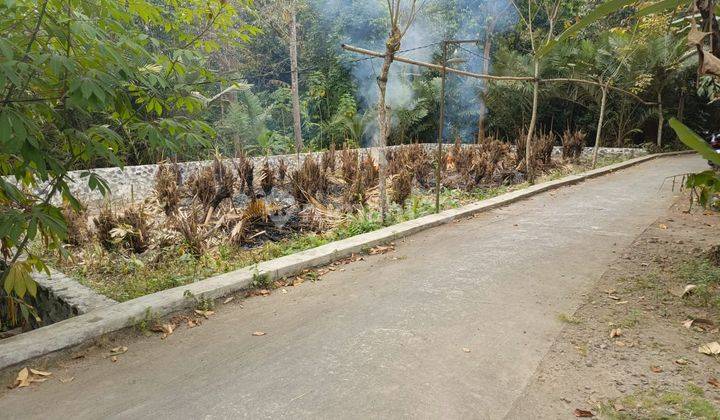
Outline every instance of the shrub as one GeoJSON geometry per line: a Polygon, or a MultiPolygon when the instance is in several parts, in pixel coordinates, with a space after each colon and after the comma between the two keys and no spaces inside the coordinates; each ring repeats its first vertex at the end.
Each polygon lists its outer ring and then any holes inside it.
{"type": "Polygon", "coordinates": [[[562,155],[563,159],[570,161],[577,161],[581,156],[585,142],[586,137],[586,133],[579,131],[571,132],[570,130],[566,130],[562,136],[562,142],[563,150],[562,155]]]}
{"type": "Polygon", "coordinates": [[[412,192],[412,174],[407,170],[403,170],[397,175],[395,175],[392,181],[392,190],[391,200],[399,205],[404,208],[406,201],[412,192]]]}

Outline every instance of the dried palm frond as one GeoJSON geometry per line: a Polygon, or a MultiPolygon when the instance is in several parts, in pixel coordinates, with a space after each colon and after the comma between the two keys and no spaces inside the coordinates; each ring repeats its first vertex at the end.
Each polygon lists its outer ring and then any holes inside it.
{"type": "Polygon", "coordinates": [[[285,180],[287,172],[287,164],[285,160],[281,158],[278,163],[278,169],[277,167],[278,173],[278,181],[282,184],[285,180]]]}
{"type": "Polygon", "coordinates": [[[240,190],[246,194],[247,196],[252,198],[255,196],[254,191],[254,166],[250,160],[244,153],[239,153],[233,161],[239,180],[239,184],[240,190]]]}
{"type": "Polygon", "coordinates": [[[116,214],[109,203],[101,207],[98,215],[92,220],[95,227],[95,231],[97,239],[101,246],[108,250],[116,249],[117,245],[112,236],[111,231],[119,226],[118,218],[116,214]]]}
{"type": "Polygon", "coordinates": [[[118,219],[120,226],[124,226],[126,232],[122,239],[121,243],[125,246],[129,247],[134,253],[141,253],[148,249],[150,242],[150,236],[151,226],[148,214],[143,205],[139,205],[126,208],[123,213],[118,219]]]}
{"type": "Polygon", "coordinates": [[[332,173],[335,171],[336,161],[336,152],[335,143],[333,142],[330,146],[329,150],[325,151],[322,155],[322,167],[324,171],[328,171],[332,173]]]}
{"type": "Polygon", "coordinates": [[[174,229],[181,234],[190,253],[197,256],[202,255],[206,247],[206,240],[201,228],[199,220],[202,214],[199,208],[194,207],[189,211],[181,211],[171,219],[171,224],[174,229]]]}
{"type": "Polygon", "coordinates": [[[188,191],[194,200],[202,204],[204,208],[209,208],[214,196],[215,186],[215,182],[212,170],[208,166],[193,173],[190,177],[187,184],[188,186],[188,191]]]}
{"type": "Polygon", "coordinates": [[[340,157],[341,163],[341,171],[342,177],[348,184],[352,182],[356,177],[356,173],[358,169],[358,151],[355,149],[350,149],[346,147],[346,148],[342,150],[340,157]]]}
{"type": "Polygon", "coordinates": [[[412,192],[412,174],[407,170],[403,170],[397,175],[395,175],[392,181],[392,191],[391,200],[396,203],[403,207],[404,207],[406,201],[412,192]]]}
{"type": "Polygon", "coordinates": [[[265,161],[262,171],[262,175],[261,186],[266,196],[270,194],[274,186],[275,177],[272,169],[267,161],[265,161]]]}
{"type": "Polygon", "coordinates": [[[163,164],[159,166],[155,178],[155,194],[166,215],[170,215],[176,212],[179,206],[181,195],[181,174],[177,162],[170,165],[163,164]]]}
{"type": "Polygon", "coordinates": [[[62,211],[67,227],[67,235],[63,242],[72,245],[81,245],[87,242],[89,238],[89,230],[87,217],[84,207],[79,210],[75,210],[68,206],[63,206],[62,211]]]}
{"type": "Polygon", "coordinates": [[[292,174],[292,195],[298,203],[307,203],[310,197],[316,197],[318,193],[323,192],[327,189],[328,184],[326,174],[320,167],[316,161],[312,156],[307,156],[304,161],[301,167],[292,174]]]}
{"type": "Polygon", "coordinates": [[[367,202],[367,198],[365,184],[362,177],[362,171],[356,171],[356,175],[349,187],[345,192],[344,197],[345,202],[350,205],[357,205],[364,206],[367,202]]]}
{"type": "Polygon", "coordinates": [[[365,187],[370,187],[378,184],[379,180],[379,169],[369,152],[365,154],[363,161],[361,165],[360,171],[362,171],[362,177],[365,187]]]}
{"type": "Polygon", "coordinates": [[[577,161],[581,156],[584,146],[586,138],[586,133],[582,131],[571,132],[568,128],[562,135],[562,144],[563,148],[562,155],[563,159],[569,161],[577,161]]]}

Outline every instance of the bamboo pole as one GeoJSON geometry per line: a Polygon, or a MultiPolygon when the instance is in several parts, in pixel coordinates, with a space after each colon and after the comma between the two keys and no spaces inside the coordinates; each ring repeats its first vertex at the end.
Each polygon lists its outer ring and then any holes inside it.
{"type": "Polygon", "coordinates": [[[442,60],[443,64],[441,72],[442,76],[441,81],[439,121],[437,144],[436,183],[435,212],[439,214],[440,208],[440,196],[442,175],[441,171],[442,163],[442,154],[443,136],[445,120],[445,91],[447,67],[447,59],[448,41],[443,42],[443,53],[442,60]]]}
{"type": "MultiPolygon", "coordinates": [[[[538,83],[560,83],[564,82],[588,84],[603,88],[602,84],[598,82],[590,80],[571,78],[556,78],[542,79],[529,76],[498,76],[471,72],[457,69],[450,67],[445,67],[446,72],[468,77],[493,81],[510,82],[516,81],[525,82],[533,82],[537,80],[538,83]]],[[[441,65],[415,60],[400,56],[395,56],[393,60],[432,69],[442,72],[444,67],[441,65]]],[[[373,57],[384,58],[384,54],[378,52],[344,44],[340,45],[345,50],[373,57]]],[[[628,96],[645,105],[657,105],[657,102],[649,102],[634,94],[626,90],[611,85],[607,85],[608,89],[619,92],[628,96]]]]}

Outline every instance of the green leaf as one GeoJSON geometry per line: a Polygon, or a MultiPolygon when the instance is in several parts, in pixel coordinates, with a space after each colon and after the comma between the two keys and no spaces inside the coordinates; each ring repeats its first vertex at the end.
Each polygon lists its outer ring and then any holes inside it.
{"type": "Polygon", "coordinates": [[[636,16],[641,17],[656,13],[658,13],[673,10],[683,4],[687,5],[691,2],[688,0],[663,0],[658,2],[640,9],[636,14],[636,16]]]}
{"type": "Polygon", "coordinates": [[[561,34],[553,40],[549,42],[538,51],[538,56],[543,56],[552,50],[557,44],[565,41],[587,27],[601,19],[611,14],[621,10],[625,7],[629,5],[637,2],[637,0],[609,0],[596,8],[567,29],[561,34]]]}
{"type": "Polygon", "coordinates": [[[671,118],[669,124],[673,129],[679,138],[684,144],[698,152],[702,157],[720,166],[720,155],[707,144],[708,143],[692,130],[675,118],[671,118]]]}

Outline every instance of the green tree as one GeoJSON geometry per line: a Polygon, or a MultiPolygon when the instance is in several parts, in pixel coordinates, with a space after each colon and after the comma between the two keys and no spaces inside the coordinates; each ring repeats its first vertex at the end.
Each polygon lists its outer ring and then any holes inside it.
{"type": "MultiPolygon", "coordinates": [[[[36,287],[30,276],[31,270],[47,270],[40,256],[28,252],[27,244],[42,239],[46,249],[57,249],[67,234],[67,225],[58,206],[61,200],[76,209],[81,206],[71,193],[68,171],[73,168],[94,166],[100,163],[122,165],[121,156],[131,150],[137,153],[142,149],[162,155],[177,152],[187,145],[206,143],[215,136],[208,124],[196,118],[204,104],[193,92],[216,79],[206,66],[205,58],[222,45],[248,39],[256,30],[238,19],[235,7],[248,8],[251,0],[188,0],[184,2],[139,0],[120,2],[113,0],[1,0],[0,5],[0,56],[0,234],[2,257],[1,284],[11,308],[28,309],[21,303],[26,294],[34,295],[36,287]]],[[[92,189],[108,192],[105,182],[93,172],[86,172],[82,178],[92,189]]]]}

